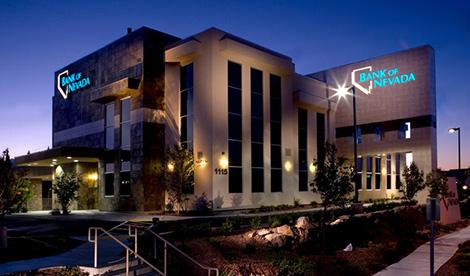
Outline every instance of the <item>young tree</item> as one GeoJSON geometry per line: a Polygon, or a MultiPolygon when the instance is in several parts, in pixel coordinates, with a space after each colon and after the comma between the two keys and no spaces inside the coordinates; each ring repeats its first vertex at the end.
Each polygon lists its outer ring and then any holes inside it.
{"type": "Polygon", "coordinates": [[[176,144],[173,148],[168,148],[166,151],[166,155],[163,164],[157,167],[158,175],[162,176],[165,180],[166,188],[170,203],[175,207],[178,214],[179,214],[180,210],[184,210],[184,203],[187,194],[190,194],[194,188],[194,158],[192,152],[176,144]]]}
{"type": "Polygon", "coordinates": [[[348,200],[350,195],[353,191],[352,181],[354,172],[352,167],[347,163],[347,159],[341,157],[337,157],[337,149],[333,144],[326,143],[319,159],[314,161],[314,164],[317,168],[313,182],[309,185],[312,187],[312,191],[319,194],[322,201],[321,206],[323,207],[323,211],[321,223],[321,233],[323,245],[324,249],[326,226],[327,207],[334,205],[344,205],[348,200]]]}
{"type": "Polygon", "coordinates": [[[26,171],[15,169],[9,155],[8,149],[6,149],[0,157],[0,248],[5,248],[7,239],[6,232],[6,228],[3,224],[3,220],[6,213],[13,211],[21,211],[26,208],[27,202],[32,196],[31,182],[25,178],[26,171]]]}
{"type": "Polygon", "coordinates": [[[81,184],[81,178],[74,172],[64,172],[56,177],[54,183],[52,187],[53,192],[57,195],[58,200],[62,208],[62,214],[69,214],[68,208],[73,200],[77,200],[78,198],[77,192],[81,184]]]}
{"type": "Polygon", "coordinates": [[[426,175],[426,179],[425,184],[429,189],[429,196],[432,198],[436,198],[440,197],[441,199],[444,198],[449,194],[447,182],[447,177],[445,173],[440,169],[437,169],[437,170],[430,172],[426,175]]]}
{"type": "Polygon", "coordinates": [[[413,161],[410,166],[405,168],[403,174],[404,182],[402,186],[401,185],[401,190],[403,194],[405,199],[409,202],[411,202],[418,192],[425,188],[424,178],[423,180],[424,173],[422,170],[420,171],[416,164],[413,161]]]}

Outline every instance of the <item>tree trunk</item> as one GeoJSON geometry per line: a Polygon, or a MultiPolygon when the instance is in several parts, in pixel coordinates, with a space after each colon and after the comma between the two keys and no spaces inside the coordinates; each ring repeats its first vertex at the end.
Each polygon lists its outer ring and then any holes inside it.
{"type": "Polygon", "coordinates": [[[3,225],[0,225],[0,249],[4,249],[7,248],[7,241],[8,237],[7,232],[7,227],[3,225]]]}

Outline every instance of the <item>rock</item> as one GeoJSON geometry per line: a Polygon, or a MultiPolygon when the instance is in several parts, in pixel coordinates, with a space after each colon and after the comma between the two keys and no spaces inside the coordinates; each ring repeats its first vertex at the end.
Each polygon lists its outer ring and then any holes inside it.
{"type": "Polygon", "coordinates": [[[353,249],[353,247],[351,243],[350,243],[346,246],[346,248],[342,250],[346,252],[351,252],[353,249]]]}
{"type": "Polygon", "coordinates": [[[256,230],[256,234],[260,236],[264,236],[271,233],[272,232],[268,229],[261,229],[257,231],[256,230]]]}
{"type": "Polygon", "coordinates": [[[336,225],[346,221],[350,218],[349,217],[348,215],[344,215],[339,217],[337,217],[339,218],[334,221],[329,224],[331,225],[336,225]]]}
{"type": "Polygon", "coordinates": [[[290,227],[289,225],[283,225],[278,227],[276,227],[274,232],[279,234],[287,236],[294,237],[294,233],[290,227]]]}
{"type": "Polygon", "coordinates": [[[301,216],[303,217],[299,217],[296,222],[295,227],[299,229],[303,229],[308,230],[314,227],[313,225],[308,218],[309,217],[301,216]]]}
{"type": "Polygon", "coordinates": [[[251,231],[246,234],[246,235],[248,238],[252,238],[256,236],[257,234],[257,232],[255,231],[251,231]]]}
{"type": "Polygon", "coordinates": [[[273,233],[265,236],[265,239],[269,241],[274,247],[283,247],[286,243],[287,239],[286,236],[277,233],[273,233]]]}

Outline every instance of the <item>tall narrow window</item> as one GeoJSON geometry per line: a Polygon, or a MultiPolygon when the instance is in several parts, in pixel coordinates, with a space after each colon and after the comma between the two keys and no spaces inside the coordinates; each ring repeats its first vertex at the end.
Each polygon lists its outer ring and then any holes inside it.
{"type": "Polygon", "coordinates": [[[109,149],[114,149],[114,110],[115,106],[114,103],[109,103],[111,104],[106,104],[105,109],[105,138],[106,148],[109,149]]]}
{"type": "Polygon", "coordinates": [[[399,129],[398,132],[398,138],[401,139],[410,139],[411,137],[411,122],[405,122],[401,124],[399,129]]]}
{"type": "Polygon", "coordinates": [[[381,188],[381,158],[380,156],[376,156],[375,159],[375,188],[376,190],[380,190],[381,188]]]}
{"type": "Polygon", "coordinates": [[[271,192],[282,192],[282,151],[281,147],[282,143],[282,127],[281,120],[282,116],[281,93],[281,78],[278,76],[270,74],[270,115],[271,137],[271,192]]]}
{"type": "Polygon", "coordinates": [[[130,119],[131,115],[131,99],[129,96],[128,98],[122,99],[121,102],[121,117],[120,115],[121,123],[120,129],[121,131],[121,148],[126,150],[130,149],[131,129],[130,119]]]}
{"type": "Polygon", "coordinates": [[[263,123],[263,75],[262,71],[252,68],[251,69],[250,75],[251,77],[250,83],[251,89],[251,151],[252,175],[251,179],[252,185],[252,192],[264,192],[264,164],[263,141],[264,140],[263,133],[264,128],[263,123]]]}
{"type": "Polygon", "coordinates": [[[180,68],[180,138],[181,146],[188,149],[192,149],[193,137],[193,64],[189,64],[180,68]]]}
{"type": "Polygon", "coordinates": [[[407,167],[410,167],[413,161],[413,154],[412,152],[409,152],[405,153],[405,163],[407,167]]]}
{"type": "Polygon", "coordinates": [[[316,115],[317,121],[317,158],[318,160],[322,160],[324,156],[324,149],[326,136],[325,123],[325,114],[321,113],[317,113],[316,115]]]}
{"type": "Polygon", "coordinates": [[[298,147],[299,169],[299,191],[308,191],[308,173],[307,168],[308,170],[307,159],[307,129],[308,111],[304,109],[298,108],[298,147]]]}
{"type": "Polygon", "coordinates": [[[361,144],[362,142],[362,132],[360,127],[357,127],[357,144],[361,144]]]}
{"type": "Polygon", "coordinates": [[[366,188],[367,190],[371,190],[372,188],[372,156],[367,156],[366,161],[366,178],[367,176],[366,183],[366,188]]]}
{"type": "Polygon", "coordinates": [[[128,161],[123,161],[125,162],[121,162],[120,179],[120,195],[123,196],[129,196],[131,195],[130,178],[130,162],[128,161]]]}
{"type": "Polygon", "coordinates": [[[384,136],[384,134],[383,130],[381,126],[378,126],[374,127],[374,140],[375,142],[379,142],[383,140],[384,136]]]}
{"type": "Polygon", "coordinates": [[[105,166],[105,179],[104,177],[105,183],[105,196],[114,196],[114,163],[107,163],[105,166]]]}
{"type": "Polygon", "coordinates": [[[401,188],[401,170],[400,157],[400,153],[396,153],[395,156],[395,174],[396,172],[395,187],[398,190],[402,189],[401,188]]]}
{"type": "Polygon", "coordinates": [[[241,65],[233,62],[228,62],[228,146],[229,168],[229,193],[242,193],[242,115],[242,80],[241,65]]]}
{"type": "Polygon", "coordinates": [[[386,157],[386,171],[387,175],[386,184],[387,189],[391,189],[391,184],[391,154],[387,154],[386,157]]]}
{"type": "Polygon", "coordinates": [[[362,161],[363,163],[363,158],[360,156],[358,156],[356,166],[357,172],[356,185],[356,189],[362,189],[362,176],[363,166],[362,161]]]}

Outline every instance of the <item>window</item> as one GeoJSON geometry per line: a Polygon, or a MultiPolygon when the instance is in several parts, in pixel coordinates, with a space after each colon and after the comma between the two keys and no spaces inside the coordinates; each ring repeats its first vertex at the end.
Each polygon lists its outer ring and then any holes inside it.
{"type": "Polygon", "coordinates": [[[374,142],[378,142],[382,141],[384,137],[384,133],[382,127],[378,126],[377,126],[375,127],[374,128],[374,142]]]}
{"type": "Polygon", "coordinates": [[[362,176],[363,164],[362,166],[363,158],[360,156],[358,156],[356,166],[357,172],[356,185],[356,189],[362,189],[362,176]]]}
{"type": "Polygon", "coordinates": [[[270,75],[270,116],[271,138],[271,192],[282,192],[282,147],[281,149],[282,141],[282,124],[281,120],[282,116],[281,93],[281,77],[271,74],[270,75]]]}
{"type": "Polygon", "coordinates": [[[407,167],[410,167],[413,161],[413,153],[411,152],[407,152],[405,155],[405,163],[407,167]]]}
{"type": "Polygon", "coordinates": [[[124,149],[130,149],[131,129],[130,121],[131,113],[131,99],[129,96],[128,98],[122,99],[121,102],[121,148],[124,149]]]}
{"type": "Polygon", "coordinates": [[[389,191],[391,188],[391,154],[387,154],[386,157],[386,172],[387,176],[386,183],[386,187],[389,191]]]}
{"type": "Polygon", "coordinates": [[[228,63],[228,138],[228,143],[229,151],[228,149],[229,167],[229,193],[242,193],[242,122],[242,88],[241,90],[242,80],[241,65],[230,61],[228,63]]]}
{"type": "Polygon", "coordinates": [[[122,163],[121,161],[120,181],[120,195],[123,196],[129,196],[131,195],[130,174],[130,162],[128,161],[123,161],[122,163]]]}
{"type": "Polygon", "coordinates": [[[109,104],[105,105],[105,138],[106,148],[109,149],[113,149],[114,147],[114,110],[115,106],[113,102],[109,104]]]}
{"type": "Polygon", "coordinates": [[[367,190],[371,190],[372,188],[372,158],[371,156],[367,156],[366,161],[366,175],[367,179],[366,180],[366,188],[367,190]]]}
{"type": "Polygon", "coordinates": [[[400,153],[396,153],[395,156],[395,163],[396,177],[395,188],[398,190],[402,189],[401,188],[401,172],[400,157],[400,153]]]}
{"type": "MultiPolygon", "coordinates": [[[[362,142],[362,132],[360,127],[357,127],[357,144],[361,144],[362,142]]],[[[353,136],[354,138],[354,135],[353,136]]]]}
{"type": "Polygon", "coordinates": [[[380,156],[376,156],[375,161],[375,188],[376,190],[380,190],[381,188],[381,158],[380,156]]]}
{"type": "Polygon", "coordinates": [[[250,73],[251,77],[250,79],[251,93],[251,151],[252,167],[252,175],[251,179],[252,187],[252,192],[264,192],[264,162],[263,143],[264,139],[263,124],[263,75],[262,71],[252,68],[250,73]]]}
{"type": "Polygon", "coordinates": [[[316,113],[317,123],[317,158],[318,160],[322,160],[324,156],[324,150],[326,134],[325,127],[325,114],[321,113],[316,113]]]}
{"type": "Polygon", "coordinates": [[[193,137],[193,64],[189,64],[180,68],[180,138],[181,146],[188,149],[192,149],[193,137]]]}
{"type": "Polygon", "coordinates": [[[411,137],[411,122],[405,122],[401,124],[398,133],[398,138],[401,139],[410,139],[411,137]]]}
{"type": "Polygon", "coordinates": [[[107,163],[105,166],[105,194],[103,195],[108,196],[114,196],[114,163],[107,163]]]}
{"type": "Polygon", "coordinates": [[[298,147],[299,169],[299,191],[308,191],[308,173],[307,168],[308,170],[307,157],[307,139],[308,135],[307,130],[308,111],[304,109],[298,108],[298,147]]]}

